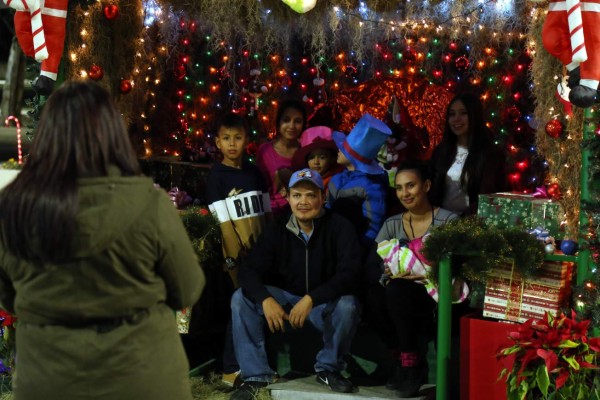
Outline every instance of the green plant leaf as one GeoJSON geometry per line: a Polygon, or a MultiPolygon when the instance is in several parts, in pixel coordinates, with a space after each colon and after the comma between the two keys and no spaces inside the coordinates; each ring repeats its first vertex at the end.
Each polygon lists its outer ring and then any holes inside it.
{"type": "Polygon", "coordinates": [[[574,356],[568,357],[563,356],[563,359],[568,363],[571,368],[577,370],[575,371],[579,371],[580,367],[579,363],[576,360],[574,356]]]}
{"type": "Polygon", "coordinates": [[[497,382],[498,382],[503,379],[505,375],[508,377],[509,370],[507,368],[503,368],[499,376],[498,377],[497,382]]]}
{"type": "Polygon", "coordinates": [[[549,381],[549,377],[548,370],[545,364],[541,364],[537,369],[536,378],[537,385],[541,391],[545,399],[548,395],[548,390],[550,382],[549,381]]]}
{"type": "Polygon", "coordinates": [[[517,345],[512,346],[512,347],[502,350],[502,355],[504,355],[504,356],[519,352],[521,350],[522,350],[521,346],[517,345]]]}
{"type": "Polygon", "coordinates": [[[576,400],[589,400],[589,394],[587,388],[584,384],[581,384],[577,385],[577,395],[576,400]]]}
{"type": "Polygon", "coordinates": [[[579,346],[579,343],[577,343],[567,339],[567,340],[564,341],[560,343],[559,348],[575,348],[579,346]]]}
{"type": "Polygon", "coordinates": [[[527,381],[525,380],[520,383],[518,390],[518,399],[521,400],[525,399],[529,390],[529,385],[527,381]]]}

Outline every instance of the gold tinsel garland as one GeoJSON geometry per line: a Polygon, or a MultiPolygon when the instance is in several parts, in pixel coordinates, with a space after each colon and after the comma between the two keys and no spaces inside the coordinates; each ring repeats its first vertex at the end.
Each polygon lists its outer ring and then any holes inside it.
{"type": "Polygon", "coordinates": [[[536,105],[535,116],[537,123],[536,141],[538,152],[549,164],[547,184],[555,183],[559,184],[562,196],[559,200],[565,211],[566,227],[567,235],[572,238],[578,238],[580,191],[581,147],[583,124],[583,110],[574,106],[572,116],[567,117],[562,105],[556,96],[557,86],[563,74],[563,68],[560,62],[549,54],[542,46],[542,29],[545,18],[545,10],[538,9],[537,13],[532,17],[528,34],[530,46],[530,51],[534,54],[531,72],[531,76],[536,105]],[[547,135],[545,128],[547,123],[554,118],[559,119],[564,127],[564,133],[558,138],[553,138],[547,135]]]}
{"type": "MultiPolygon", "coordinates": [[[[502,44],[501,48],[518,47],[525,31],[527,11],[534,6],[519,0],[509,7],[514,15],[502,14],[492,0],[481,3],[477,0],[417,2],[399,2],[384,0],[370,0],[364,8],[358,0],[319,0],[315,8],[306,14],[299,14],[293,11],[280,0],[239,0],[233,3],[223,0],[158,0],[151,4],[140,1],[124,0],[117,3],[83,0],[76,0],[70,4],[68,20],[68,34],[65,51],[65,77],[69,79],[85,76],[93,64],[103,67],[105,76],[99,83],[112,92],[127,122],[137,124],[135,132],[146,132],[149,128],[144,121],[154,110],[153,98],[164,78],[163,73],[175,64],[172,53],[174,49],[180,48],[181,32],[180,24],[194,22],[198,27],[189,35],[211,36],[207,43],[222,54],[226,51],[222,68],[232,73],[227,77],[229,85],[235,89],[237,84],[233,66],[242,51],[263,55],[285,55],[291,51],[311,57],[311,61],[322,73],[328,67],[325,63],[341,53],[348,64],[370,69],[379,64],[381,55],[374,49],[374,44],[390,39],[408,42],[420,38],[435,38],[443,45],[452,41],[458,46],[470,45],[469,58],[474,61],[491,46],[502,44]],[[143,20],[151,6],[158,6],[161,11],[160,22],[149,29],[144,27],[143,20]],[[114,3],[119,7],[119,17],[109,21],[103,14],[103,7],[114,3]],[[119,85],[123,78],[133,83],[133,90],[127,94],[119,93],[119,85]],[[152,30],[156,31],[158,48],[152,48],[152,30]]],[[[425,58],[421,63],[421,69],[430,70],[439,67],[439,60],[425,58]]],[[[255,60],[259,66],[266,61],[259,58],[255,60]]],[[[479,70],[474,68],[473,72],[476,78],[479,70]]],[[[415,42],[413,48],[420,48],[415,42]]]]}
{"type": "Polygon", "coordinates": [[[533,6],[528,2],[520,0],[510,4],[505,12],[498,11],[500,7],[492,0],[481,2],[474,0],[419,2],[401,2],[386,0],[374,0],[367,2],[367,8],[362,8],[358,0],[318,0],[315,8],[304,14],[295,13],[280,0],[237,0],[234,4],[221,0],[161,0],[160,4],[164,10],[170,10],[176,15],[185,15],[198,21],[200,28],[210,32],[216,46],[226,43],[254,52],[288,54],[290,50],[304,50],[311,55],[314,64],[319,65],[322,57],[334,55],[340,51],[353,52],[355,60],[362,60],[373,56],[373,44],[390,39],[403,39],[420,32],[469,44],[473,56],[481,54],[485,48],[500,43],[508,43],[520,40],[526,29],[527,14],[533,6]],[[307,46],[302,49],[297,46],[307,46]]]}
{"type": "Polygon", "coordinates": [[[64,57],[65,79],[86,78],[93,64],[102,68],[104,76],[97,82],[114,95],[115,100],[127,123],[132,122],[132,113],[139,112],[139,105],[146,102],[148,83],[148,67],[153,65],[146,51],[143,36],[143,13],[141,1],[123,0],[118,3],[118,16],[113,20],[106,19],[103,9],[108,3],[98,2],[89,3],[85,0],[70,3],[67,21],[67,34],[64,57]],[[122,79],[130,81],[133,85],[130,93],[120,93],[120,84],[122,79]]]}

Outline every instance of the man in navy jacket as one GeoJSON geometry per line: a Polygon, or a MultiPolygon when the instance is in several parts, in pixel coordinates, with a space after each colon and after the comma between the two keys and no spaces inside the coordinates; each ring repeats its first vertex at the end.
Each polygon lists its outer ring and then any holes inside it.
{"type": "Polygon", "coordinates": [[[271,332],[285,331],[285,320],[294,329],[301,328],[307,320],[323,334],[323,349],[317,354],[315,366],[317,381],[330,387],[333,391],[346,393],[356,391],[352,383],[341,375],[345,367],[343,358],[348,352],[360,318],[360,304],[353,294],[358,286],[360,251],[359,242],[352,224],[341,216],[327,212],[323,207],[325,199],[323,182],[319,174],[309,169],[304,169],[294,173],[289,181],[288,199],[292,212],[290,219],[277,221],[264,231],[238,272],[240,287],[232,297],[232,325],[236,355],[244,381],[243,385],[231,395],[231,400],[251,400],[259,389],[266,386],[275,379],[276,373],[268,364],[265,348],[265,320],[271,332]]]}

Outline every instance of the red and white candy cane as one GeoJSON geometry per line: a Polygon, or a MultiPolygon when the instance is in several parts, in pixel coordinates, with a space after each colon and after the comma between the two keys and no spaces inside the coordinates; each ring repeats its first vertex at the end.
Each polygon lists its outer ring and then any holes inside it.
{"type": "Polygon", "coordinates": [[[17,11],[26,12],[30,14],[31,35],[32,35],[34,58],[38,61],[42,61],[47,59],[49,55],[46,45],[46,41],[44,32],[44,28],[42,18],[42,2],[39,0],[3,0],[4,3],[17,11]]]}
{"type": "Polygon", "coordinates": [[[5,125],[7,128],[10,124],[10,120],[14,121],[17,129],[17,140],[18,160],[18,165],[22,164],[22,155],[21,134],[21,128],[19,120],[14,116],[10,116],[5,119],[5,125]]]}

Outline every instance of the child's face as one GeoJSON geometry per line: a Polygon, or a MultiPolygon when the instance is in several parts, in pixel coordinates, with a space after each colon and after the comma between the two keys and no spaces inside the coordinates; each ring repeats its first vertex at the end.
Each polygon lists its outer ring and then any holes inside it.
{"type": "Polygon", "coordinates": [[[325,149],[317,149],[309,153],[307,157],[307,163],[309,168],[318,172],[322,176],[328,172],[335,162],[334,158],[334,154],[329,150],[325,149]]]}
{"type": "Polygon", "coordinates": [[[337,163],[345,167],[351,166],[352,165],[350,161],[341,150],[338,150],[337,157],[337,163]]]}
{"type": "Polygon", "coordinates": [[[215,143],[217,147],[222,153],[224,157],[223,163],[232,166],[239,166],[242,160],[243,153],[247,144],[248,138],[243,128],[220,127],[215,143]]]}

